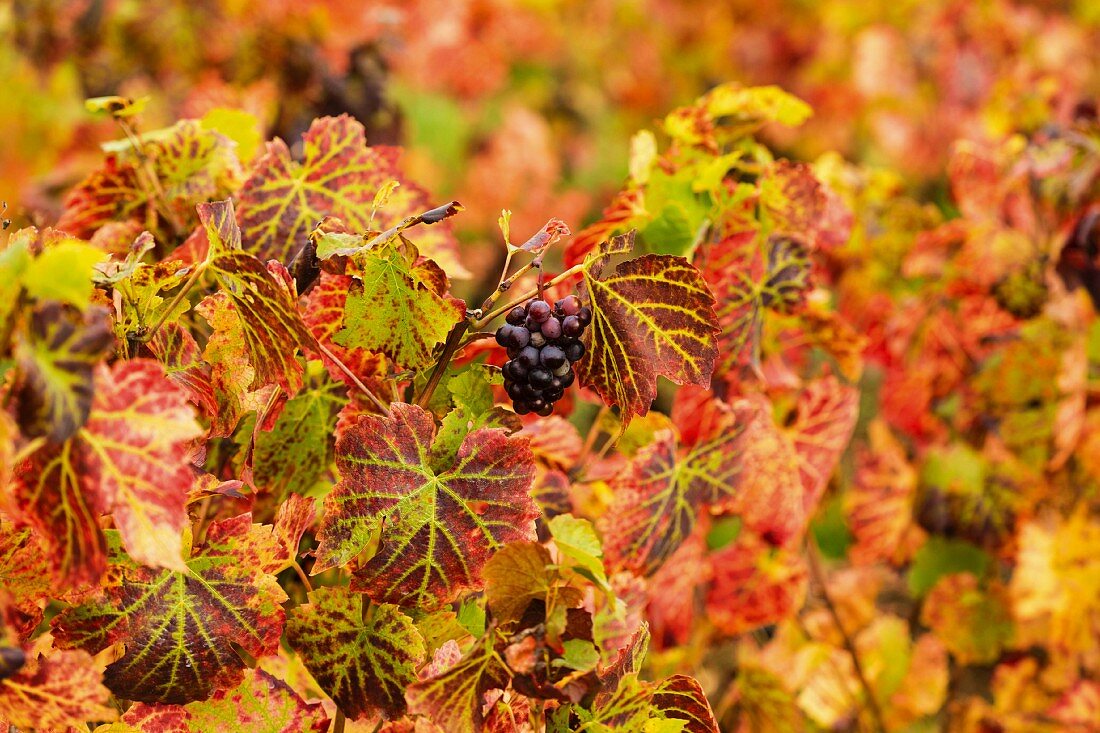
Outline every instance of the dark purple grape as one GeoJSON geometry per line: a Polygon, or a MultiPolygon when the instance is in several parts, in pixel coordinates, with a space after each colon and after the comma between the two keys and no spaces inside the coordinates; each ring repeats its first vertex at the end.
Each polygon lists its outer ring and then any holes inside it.
{"type": "Polygon", "coordinates": [[[537,348],[542,348],[547,342],[546,337],[540,332],[531,332],[530,339],[530,345],[531,345],[537,348]]]}
{"type": "Polygon", "coordinates": [[[498,328],[495,335],[496,341],[501,347],[509,347],[515,327],[509,324],[504,324],[498,328]]]}
{"type": "Polygon", "coordinates": [[[542,417],[546,417],[552,414],[553,410],[553,405],[548,403],[533,412],[538,415],[542,417]]]}
{"type": "Polygon", "coordinates": [[[519,391],[521,398],[529,401],[539,397],[541,393],[540,391],[528,383],[522,383],[519,387],[519,391]]]}
{"type": "Polygon", "coordinates": [[[531,316],[527,316],[524,323],[525,326],[530,332],[535,333],[541,331],[541,322],[537,321],[531,316]]]}
{"type": "Polygon", "coordinates": [[[537,389],[541,389],[550,385],[554,377],[550,371],[543,367],[538,367],[531,370],[528,374],[528,380],[533,387],[537,389]]]}
{"type": "Polygon", "coordinates": [[[523,381],[527,375],[528,369],[515,360],[507,361],[502,370],[506,379],[516,382],[523,381]]]}
{"type": "Polygon", "coordinates": [[[547,405],[546,401],[540,397],[528,401],[527,403],[532,411],[537,411],[547,405]]]}
{"type": "Polygon", "coordinates": [[[561,383],[562,389],[567,388],[573,384],[575,377],[574,373],[571,368],[566,374],[562,376],[557,378],[561,383]]]}
{"type": "Polygon", "coordinates": [[[543,323],[550,318],[552,310],[550,304],[543,300],[533,300],[527,306],[527,313],[528,317],[533,319],[538,323],[543,323]]]}
{"type": "Polygon", "coordinates": [[[576,314],[578,319],[583,326],[587,327],[591,323],[592,317],[592,312],[590,308],[586,307],[581,307],[576,314]]]}
{"type": "Polygon", "coordinates": [[[564,346],[563,351],[566,358],[572,363],[579,361],[584,356],[585,350],[584,344],[578,341],[574,341],[564,346]]]}
{"type": "Polygon", "coordinates": [[[514,411],[519,415],[524,415],[530,413],[532,410],[530,406],[527,402],[523,401],[516,401],[513,403],[514,411]]]}
{"type": "Polygon", "coordinates": [[[529,344],[531,337],[531,333],[528,329],[515,325],[512,329],[507,346],[514,348],[523,348],[529,344]]]}
{"type": "Polygon", "coordinates": [[[555,388],[551,387],[543,391],[543,397],[547,402],[552,403],[561,399],[564,395],[564,391],[561,387],[555,388]]]}
{"type": "Polygon", "coordinates": [[[579,298],[575,295],[570,294],[557,301],[557,305],[565,316],[575,315],[580,310],[581,306],[579,298]]]}
{"type": "Polygon", "coordinates": [[[516,306],[510,310],[506,317],[506,323],[513,325],[520,325],[526,320],[526,312],[522,306],[516,306]]]}
{"type": "Polygon", "coordinates": [[[551,340],[557,339],[562,335],[563,329],[561,321],[552,317],[542,324],[541,333],[546,339],[551,340]]]}
{"type": "Polygon", "coordinates": [[[530,369],[538,365],[540,361],[540,350],[534,347],[529,345],[521,350],[514,359],[525,368],[530,369]]]}
{"type": "Polygon", "coordinates": [[[522,385],[516,382],[509,381],[505,385],[505,389],[509,397],[514,401],[522,398],[522,385]]]}
{"type": "Polygon", "coordinates": [[[515,359],[518,355],[522,349],[512,348],[507,348],[506,352],[510,360],[511,359],[515,359]]]}
{"type": "Polygon", "coordinates": [[[562,322],[562,332],[565,336],[573,338],[579,337],[583,332],[585,327],[576,315],[571,315],[564,318],[562,322]]]}
{"type": "Polygon", "coordinates": [[[540,363],[551,370],[555,370],[566,363],[566,356],[563,350],[556,346],[545,346],[540,353],[540,363]]]}

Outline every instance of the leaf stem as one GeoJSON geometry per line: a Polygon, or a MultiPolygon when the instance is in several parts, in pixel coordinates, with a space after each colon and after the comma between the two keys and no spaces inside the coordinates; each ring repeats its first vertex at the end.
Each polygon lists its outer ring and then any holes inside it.
{"type": "Polygon", "coordinates": [[[344,375],[348,377],[357,388],[384,414],[388,412],[389,407],[376,396],[346,365],[323,344],[318,340],[316,340],[316,345],[319,351],[326,357],[331,360],[344,375]]]}
{"type": "Polygon", "coordinates": [[[824,603],[843,641],[844,646],[853,662],[853,668],[860,684],[867,698],[869,708],[878,731],[885,733],[886,729],[882,712],[873,689],[869,683],[862,666],[853,640],[844,627],[836,607],[831,598],[828,591],[814,541],[812,537],[807,540],[807,554],[809,570],[815,581],[820,587],[824,603]]]}
{"type": "Polygon", "coordinates": [[[168,223],[173,235],[180,236],[184,230],[184,226],[170,206],[165,195],[164,190],[152,166],[152,162],[147,153],[143,142],[135,129],[127,119],[115,116],[116,121],[134,148],[135,152],[142,164],[138,170],[145,175],[138,178],[148,178],[142,183],[152,190],[146,191],[156,208],[168,223]]]}
{"type": "Polygon", "coordinates": [[[346,721],[346,717],[341,709],[337,708],[336,716],[333,722],[332,733],[344,733],[346,721]]]}
{"type": "Polygon", "coordinates": [[[176,308],[189,293],[205,270],[207,262],[203,262],[195,265],[195,269],[170,303],[162,312],[156,323],[145,332],[141,337],[141,343],[148,343],[162,326],[176,308]]]}
{"type": "Polygon", "coordinates": [[[292,565],[299,579],[303,584],[308,594],[314,590],[308,576],[297,560],[293,560],[292,565]]]}

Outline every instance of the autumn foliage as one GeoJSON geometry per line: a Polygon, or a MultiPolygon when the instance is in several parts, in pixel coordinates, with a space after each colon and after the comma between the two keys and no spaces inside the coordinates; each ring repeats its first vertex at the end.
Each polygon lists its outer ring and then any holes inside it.
{"type": "Polygon", "coordinates": [[[935,2],[888,9],[857,3],[647,3],[644,19],[613,3],[346,3],[269,4],[249,15],[238,3],[214,2],[200,14],[187,3],[21,3],[0,12],[1,66],[35,71],[8,91],[24,108],[87,95],[32,155],[26,143],[45,131],[35,116],[0,113],[0,129],[24,144],[0,153],[10,205],[0,244],[0,726],[39,731],[383,731],[387,733],[933,731],[1100,731],[1100,302],[1100,17],[1002,2],[935,2]],[[511,306],[575,293],[592,313],[575,379],[549,418],[514,412],[500,370],[508,356],[491,338],[511,306]],[[162,52],[163,36],[195,48],[176,57],[162,52]],[[625,66],[615,48],[638,49],[625,66]]]}

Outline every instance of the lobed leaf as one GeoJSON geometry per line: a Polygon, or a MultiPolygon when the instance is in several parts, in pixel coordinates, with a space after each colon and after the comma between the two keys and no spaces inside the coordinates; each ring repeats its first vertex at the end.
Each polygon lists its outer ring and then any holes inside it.
{"type": "MultiPolygon", "coordinates": [[[[266,151],[253,164],[250,175],[241,189],[239,219],[246,249],[265,259],[272,258],[286,262],[303,246],[317,222],[327,216],[339,217],[354,231],[368,231],[375,224],[382,228],[393,226],[407,217],[430,209],[427,194],[417,185],[404,179],[399,170],[397,148],[367,147],[364,127],[348,115],[315,119],[303,137],[303,158],[300,163],[292,159],[287,144],[279,139],[267,143],[266,151]],[[402,184],[390,194],[386,207],[378,211],[372,223],[373,204],[378,190],[395,178],[402,184]]],[[[417,239],[421,250],[457,277],[467,274],[457,259],[457,245],[447,223],[439,223],[417,239]]]]}
{"type": "Polygon", "coordinates": [[[102,596],[65,611],[50,622],[58,644],[97,653],[120,641],[126,642],[122,657],[107,666],[103,680],[117,696],[135,701],[180,704],[207,699],[218,690],[231,689],[241,682],[246,664],[234,648],[238,646],[254,658],[276,653],[285,616],[280,604],[287,599],[272,577],[236,556],[236,542],[199,549],[187,562],[185,571],[161,570],[135,564],[119,553],[112,556],[112,574],[102,596]]]}
{"type": "Polygon", "coordinates": [[[416,670],[425,659],[426,653],[424,641],[412,620],[393,604],[371,605],[365,617],[363,611],[364,597],[345,588],[323,588],[309,593],[309,603],[296,608],[291,612],[287,625],[288,640],[323,689],[351,719],[357,720],[381,713],[387,718],[399,718],[406,712],[405,689],[416,680],[416,670]]]}
{"type": "Polygon", "coordinates": [[[416,247],[402,238],[365,252],[355,259],[356,271],[348,289],[342,320],[344,327],[333,336],[335,343],[346,348],[360,348],[385,355],[399,367],[420,368],[430,361],[435,347],[445,339],[453,325],[465,316],[465,303],[448,295],[446,276],[434,262],[420,259],[416,247]]]}
{"type": "Polygon", "coordinates": [[[138,560],[154,566],[183,569],[181,533],[186,522],[184,506],[193,478],[188,459],[190,441],[202,434],[182,391],[166,379],[161,366],[150,360],[134,360],[96,368],[95,397],[87,424],[62,445],[40,449],[17,468],[12,502],[20,518],[35,527],[45,539],[57,572],[69,583],[97,580],[106,567],[105,542],[97,521],[99,514],[111,514],[127,549],[138,560]]]}
{"type": "Polygon", "coordinates": [[[239,318],[244,345],[255,373],[251,388],[276,383],[291,395],[301,387],[302,371],[295,357],[298,347],[315,347],[316,343],[298,311],[295,292],[285,268],[268,269],[254,256],[241,250],[241,232],[235,220],[232,200],[200,204],[197,209],[210,244],[208,267],[217,274],[225,292],[232,301],[239,318]]]}
{"type": "Polygon", "coordinates": [[[107,721],[115,719],[117,711],[108,705],[110,691],[102,684],[102,676],[91,656],[84,651],[53,651],[47,656],[29,659],[23,667],[13,675],[0,680],[0,719],[10,725],[27,729],[48,730],[61,730],[84,727],[88,721],[107,721]]]}
{"type": "Polygon", "coordinates": [[[329,727],[329,721],[321,702],[308,703],[283,681],[258,668],[251,671],[237,688],[216,691],[209,700],[185,705],[137,703],[129,708],[118,723],[96,729],[96,733],[217,733],[234,730],[256,733],[325,733],[329,727]]]}
{"type": "Polygon", "coordinates": [[[346,564],[364,548],[372,532],[381,531],[381,543],[376,555],[356,572],[354,582],[376,601],[431,609],[451,600],[463,589],[480,587],[481,570],[493,550],[510,541],[535,538],[533,521],[539,512],[528,493],[535,473],[530,450],[523,439],[508,438],[501,429],[478,429],[465,436],[452,465],[435,468],[430,464],[435,428],[431,414],[417,406],[395,403],[387,416],[363,415],[342,433],[336,444],[337,465],[342,478],[326,500],[313,573],[346,564]]]}
{"type": "Polygon", "coordinates": [[[473,649],[449,669],[409,686],[406,695],[409,712],[426,716],[441,729],[450,733],[481,733],[484,716],[482,712],[484,694],[491,689],[504,689],[509,683],[509,670],[500,656],[493,648],[490,635],[475,645],[473,649]]]}
{"type": "Polygon", "coordinates": [[[587,354],[577,365],[577,374],[582,384],[595,390],[606,403],[620,406],[624,426],[635,416],[645,414],[656,395],[657,377],[664,376],[679,384],[692,383],[707,387],[718,354],[715,333],[719,330],[714,310],[714,300],[701,274],[683,258],[664,255],[648,255],[621,263],[609,277],[600,277],[603,266],[609,257],[629,250],[633,237],[617,237],[588,258],[589,265],[579,292],[592,306],[593,320],[585,335],[587,354]]]}

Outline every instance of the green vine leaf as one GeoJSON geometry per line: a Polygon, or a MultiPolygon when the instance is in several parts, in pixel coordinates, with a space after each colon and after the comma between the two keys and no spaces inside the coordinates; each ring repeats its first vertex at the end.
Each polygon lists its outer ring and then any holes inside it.
{"type": "Polygon", "coordinates": [[[426,658],[424,641],[412,620],[393,604],[370,605],[365,618],[363,612],[364,597],[343,588],[321,588],[309,594],[309,603],[291,611],[287,626],[288,640],[323,689],[351,719],[358,720],[382,713],[388,719],[401,717],[406,712],[405,689],[416,680],[416,670],[426,658]]]}

